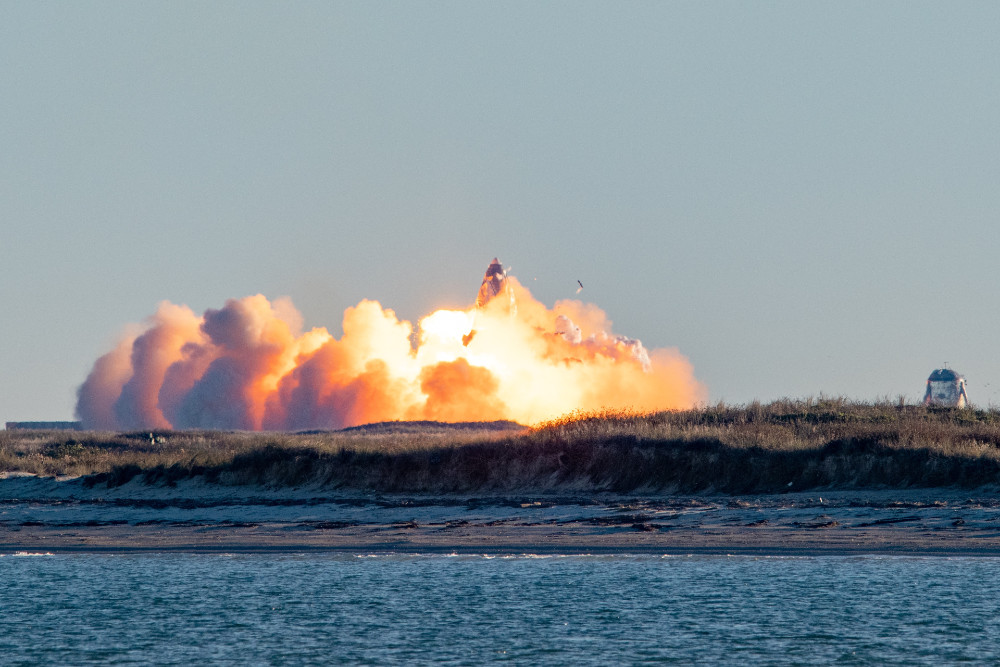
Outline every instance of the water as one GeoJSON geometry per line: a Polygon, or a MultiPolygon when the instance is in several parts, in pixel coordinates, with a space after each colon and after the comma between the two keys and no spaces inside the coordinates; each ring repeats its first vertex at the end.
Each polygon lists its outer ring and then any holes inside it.
{"type": "Polygon", "coordinates": [[[486,663],[574,665],[639,664],[659,662],[686,664],[982,664],[1000,661],[1000,558],[819,557],[807,558],[603,556],[550,557],[277,555],[92,555],[6,556],[0,558],[0,664],[11,665],[103,663],[107,664],[413,664],[476,665],[486,663]]]}

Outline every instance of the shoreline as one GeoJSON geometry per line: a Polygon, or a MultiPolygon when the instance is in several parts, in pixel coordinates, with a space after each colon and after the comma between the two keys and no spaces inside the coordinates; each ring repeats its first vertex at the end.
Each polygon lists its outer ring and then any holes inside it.
{"type": "Polygon", "coordinates": [[[866,550],[786,549],[782,548],[738,549],[692,548],[684,550],[597,548],[555,549],[537,545],[490,550],[451,547],[445,548],[402,549],[366,548],[362,545],[351,547],[323,547],[246,545],[219,547],[195,546],[145,548],[133,546],[100,547],[92,546],[49,546],[44,549],[0,546],[0,557],[75,555],[137,556],[144,555],[207,555],[228,556],[257,555],[296,556],[413,557],[553,558],[588,557],[624,557],[695,558],[699,557],[790,558],[984,558],[1000,558],[1000,550],[866,550]]]}
{"type": "Polygon", "coordinates": [[[0,556],[23,554],[97,554],[120,555],[157,554],[267,554],[390,555],[411,556],[434,555],[477,556],[653,556],[676,557],[713,556],[796,557],[850,556],[949,557],[1000,557],[1000,545],[995,538],[985,543],[978,539],[957,538],[944,543],[924,540],[918,535],[868,536],[847,541],[813,540],[808,536],[778,535],[759,536],[755,539],[706,539],[694,534],[683,540],[632,540],[629,535],[589,536],[560,534],[557,539],[538,531],[509,531],[505,534],[482,534],[446,539],[420,535],[402,539],[376,540],[360,535],[324,536],[320,539],[296,539],[229,532],[206,537],[189,530],[172,531],[170,535],[154,535],[130,527],[124,530],[93,529],[69,535],[54,533],[49,529],[36,530],[16,537],[0,532],[0,556]]]}
{"type": "Polygon", "coordinates": [[[0,478],[0,555],[28,553],[267,553],[521,555],[736,555],[785,557],[834,555],[963,556],[1000,557],[1000,494],[992,488],[970,490],[957,488],[828,490],[760,496],[699,495],[527,494],[514,496],[398,495],[337,491],[315,487],[281,488],[219,486],[190,481],[171,486],[134,482],[114,488],[84,486],[80,480],[9,476],[0,478]]]}

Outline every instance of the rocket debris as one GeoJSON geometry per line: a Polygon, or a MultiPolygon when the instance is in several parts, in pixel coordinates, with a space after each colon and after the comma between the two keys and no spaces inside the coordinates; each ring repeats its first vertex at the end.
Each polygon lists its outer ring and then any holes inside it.
{"type": "Polygon", "coordinates": [[[505,271],[498,258],[494,257],[486,272],[477,296],[476,303],[477,308],[482,308],[497,297],[505,294],[509,302],[508,310],[511,315],[516,315],[516,303],[513,289],[508,279],[509,266],[505,271]]]}
{"type": "MultiPolygon", "coordinates": [[[[499,259],[494,257],[487,269],[477,295],[476,302],[476,308],[481,309],[496,298],[506,293],[509,303],[508,310],[511,315],[516,315],[516,304],[513,290],[508,280],[507,271],[503,269],[499,259]]],[[[471,342],[476,333],[475,327],[462,337],[463,345],[467,347],[471,342]]]]}
{"type": "Polygon", "coordinates": [[[476,299],[476,305],[481,308],[507,288],[507,277],[498,258],[495,257],[487,269],[476,299]]]}
{"type": "MultiPolygon", "coordinates": [[[[483,281],[479,288],[479,292],[476,296],[476,308],[482,309],[491,301],[506,292],[510,300],[510,311],[512,315],[516,310],[514,304],[514,292],[507,281],[507,272],[504,271],[499,258],[495,257],[486,269],[486,273],[483,277],[483,281]]],[[[468,348],[476,334],[475,324],[472,329],[462,337],[462,345],[468,348]]],[[[472,321],[475,322],[475,314],[472,321]]]]}

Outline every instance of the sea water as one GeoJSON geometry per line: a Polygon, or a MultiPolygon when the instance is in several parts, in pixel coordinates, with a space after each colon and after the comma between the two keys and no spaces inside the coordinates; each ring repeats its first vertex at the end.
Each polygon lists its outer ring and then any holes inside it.
{"type": "Polygon", "coordinates": [[[279,664],[590,665],[663,663],[698,664],[983,664],[1000,662],[1000,560],[992,558],[885,557],[610,556],[268,555],[149,554],[137,555],[5,555],[0,560],[0,664],[279,664]]]}

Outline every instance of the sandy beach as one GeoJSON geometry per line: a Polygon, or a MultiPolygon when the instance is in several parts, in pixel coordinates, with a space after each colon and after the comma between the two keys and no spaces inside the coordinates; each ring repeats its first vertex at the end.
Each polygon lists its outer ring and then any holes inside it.
{"type": "Polygon", "coordinates": [[[927,489],[834,491],[756,496],[701,495],[693,496],[592,494],[585,496],[402,496],[337,492],[317,488],[271,489],[256,487],[231,487],[188,481],[172,487],[132,482],[117,488],[86,487],[79,480],[10,475],[0,479],[0,554],[20,552],[301,552],[548,554],[757,554],[762,555],[893,554],[1000,556],[1000,496],[992,490],[927,489]]]}

